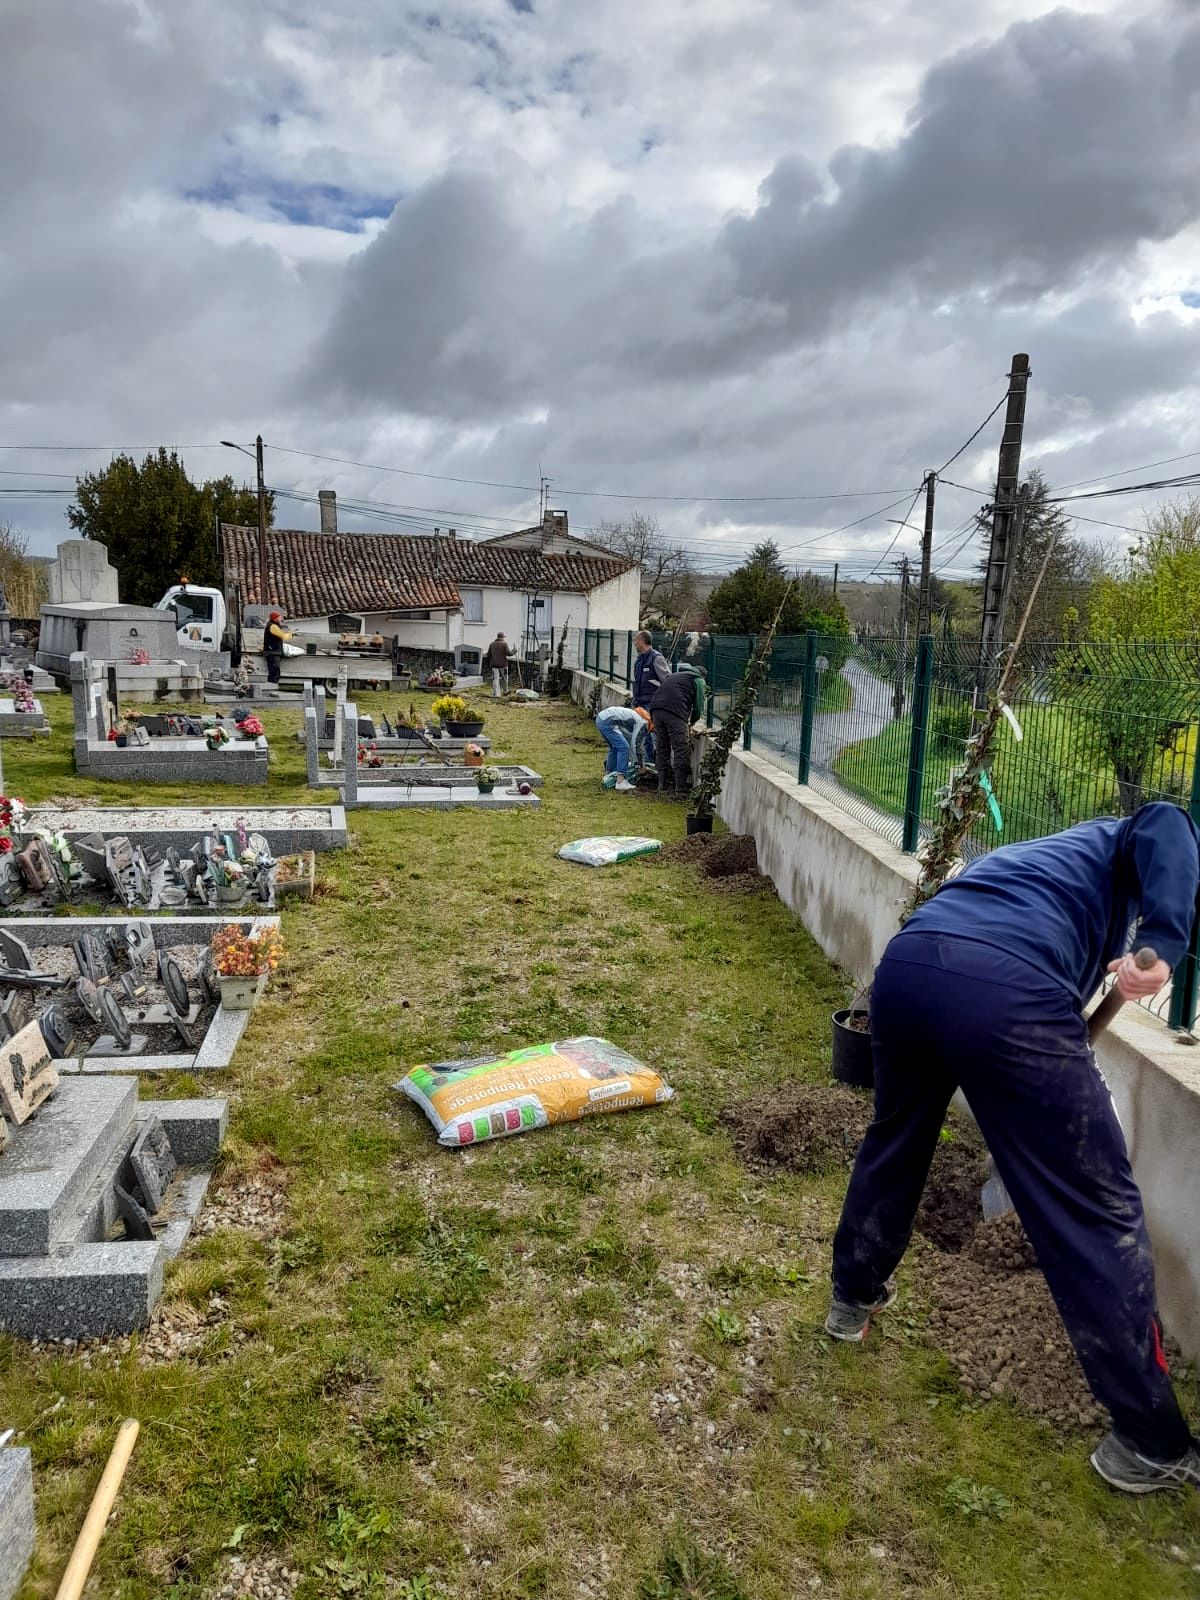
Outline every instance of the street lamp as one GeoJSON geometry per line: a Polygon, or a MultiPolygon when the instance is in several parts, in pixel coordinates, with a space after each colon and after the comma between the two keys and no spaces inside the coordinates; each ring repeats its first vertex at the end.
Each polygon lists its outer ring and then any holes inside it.
{"type": "MultiPolygon", "coordinates": [[[[253,456],[256,462],[257,479],[258,535],[259,582],[261,602],[269,607],[270,591],[266,528],[266,509],[263,458],[263,440],[261,434],[256,437],[256,448],[253,456]]],[[[220,444],[250,456],[252,451],[230,440],[220,440],[220,444]]]]}

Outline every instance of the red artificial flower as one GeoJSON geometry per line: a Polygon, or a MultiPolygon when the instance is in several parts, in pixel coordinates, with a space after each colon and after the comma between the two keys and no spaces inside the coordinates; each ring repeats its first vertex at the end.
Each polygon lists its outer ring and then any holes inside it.
{"type": "Polygon", "coordinates": [[[13,843],[11,838],[6,835],[0,838],[0,854],[10,853],[13,849],[13,843]]]}

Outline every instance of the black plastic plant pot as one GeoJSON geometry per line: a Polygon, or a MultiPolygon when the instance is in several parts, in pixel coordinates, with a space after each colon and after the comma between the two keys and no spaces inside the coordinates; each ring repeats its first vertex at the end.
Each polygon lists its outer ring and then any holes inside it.
{"type": "Polygon", "coordinates": [[[712,834],[713,818],[711,814],[702,815],[690,814],[686,818],[686,831],[689,836],[695,834],[712,834]]]}
{"type": "Polygon", "coordinates": [[[867,1013],[861,1010],[845,1009],[832,1014],[832,1075],[835,1080],[854,1087],[873,1088],[874,1082],[871,1037],[869,1030],[852,1026],[852,1022],[867,1018],[867,1013]]]}
{"type": "Polygon", "coordinates": [[[482,733],[484,722],[480,720],[459,722],[447,721],[445,726],[450,738],[473,738],[482,733]]]}

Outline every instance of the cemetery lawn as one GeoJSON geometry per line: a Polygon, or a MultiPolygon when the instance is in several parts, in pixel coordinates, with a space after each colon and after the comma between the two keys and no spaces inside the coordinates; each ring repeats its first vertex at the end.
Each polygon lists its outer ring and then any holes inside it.
{"type": "MultiPolygon", "coordinates": [[[[722,1105],[775,1083],[828,1076],[828,1014],[845,1000],[844,982],[776,898],[712,893],[685,864],[642,861],[597,872],[555,860],[561,841],[606,830],[683,834],[683,808],[600,791],[601,742],[574,706],[488,709],[495,746],[546,775],[539,812],[351,814],[352,849],[318,858],[318,898],[283,915],[287,955],[229,1070],[200,1081],[153,1082],[142,1095],[229,1094],[232,1126],[208,1205],[220,1225],[170,1268],[159,1323],[149,1336],[82,1351],[0,1339],[0,1426],[15,1425],[34,1450],[40,1545],[23,1599],[52,1595],[121,1417],[140,1417],[143,1431],[88,1592],[130,1600],[215,1596],[228,1560],[278,1553],[300,1574],[299,1596],[593,1597],[597,1600],[887,1600],[901,1595],[999,1600],[1180,1600],[1200,1589],[1200,1497],[1126,1499],[1106,1489],[1086,1465],[1091,1437],[1062,1438],[1007,1404],[969,1402],[921,1334],[927,1312],[919,1250],[904,1264],[899,1303],[861,1348],[832,1345],[821,1335],[830,1245],[846,1174],[759,1176],[740,1165],[716,1117],[722,1105]],[[673,1104],[447,1153],[393,1085],[411,1064],[585,1032],[606,1035],[657,1067],[678,1091],[673,1104]]],[[[273,777],[268,790],[216,793],[88,785],[71,769],[69,698],[56,698],[53,740],[3,745],[7,789],[28,800],[99,795],[102,802],[308,802],[295,711],[268,712],[273,777]]]]}

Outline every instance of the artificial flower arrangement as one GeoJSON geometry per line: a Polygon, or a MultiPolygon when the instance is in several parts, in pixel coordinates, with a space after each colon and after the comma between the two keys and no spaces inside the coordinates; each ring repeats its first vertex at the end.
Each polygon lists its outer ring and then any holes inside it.
{"type": "Polygon", "coordinates": [[[0,686],[13,697],[15,711],[28,713],[36,711],[34,697],[31,688],[21,673],[12,673],[0,676],[0,686]]]}
{"type": "Polygon", "coordinates": [[[128,660],[130,664],[141,666],[149,665],[150,657],[148,651],[144,648],[136,647],[129,650],[128,660]]]}
{"type": "Polygon", "coordinates": [[[427,675],[424,681],[426,687],[433,688],[452,688],[455,682],[454,674],[447,670],[436,670],[427,675]]]}
{"type": "Polygon", "coordinates": [[[378,754],[377,741],[371,741],[369,746],[360,742],[357,747],[357,762],[359,766],[366,766],[370,768],[381,768],[383,764],[382,757],[378,754]]]}
{"type": "Polygon", "coordinates": [[[463,697],[455,695],[443,695],[434,700],[431,707],[433,715],[444,723],[453,722],[458,723],[469,720],[469,709],[466,701],[463,697]]]}
{"type": "Polygon", "coordinates": [[[477,770],[475,778],[478,789],[482,792],[490,792],[501,779],[502,775],[497,767],[493,765],[484,765],[477,770]]]}
{"type": "Polygon", "coordinates": [[[283,941],[277,929],[272,927],[264,928],[253,934],[247,934],[238,924],[229,924],[214,935],[211,946],[214,968],[220,977],[255,977],[264,975],[276,969],[283,954],[283,941]]]}
{"type": "Polygon", "coordinates": [[[208,858],[215,883],[223,887],[229,887],[241,883],[245,875],[245,868],[238,862],[231,859],[222,847],[211,851],[208,858]]]}
{"type": "Polygon", "coordinates": [[[20,825],[26,814],[26,806],[20,798],[0,795],[0,854],[12,853],[14,846],[14,835],[20,832],[20,825]]]}
{"type": "Polygon", "coordinates": [[[239,732],[243,738],[251,739],[262,736],[265,730],[263,724],[259,718],[251,714],[247,714],[241,721],[239,725],[239,732]]]}
{"type": "Polygon", "coordinates": [[[40,826],[34,826],[31,831],[41,838],[49,851],[57,857],[68,876],[78,876],[80,871],[77,859],[64,832],[40,826]]]}
{"type": "Polygon", "coordinates": [[[216,751],[230,741],[230,734],[222,725],[214,723],[213,725],[205,729],[204,737],[210,751],[216,751]]]}

